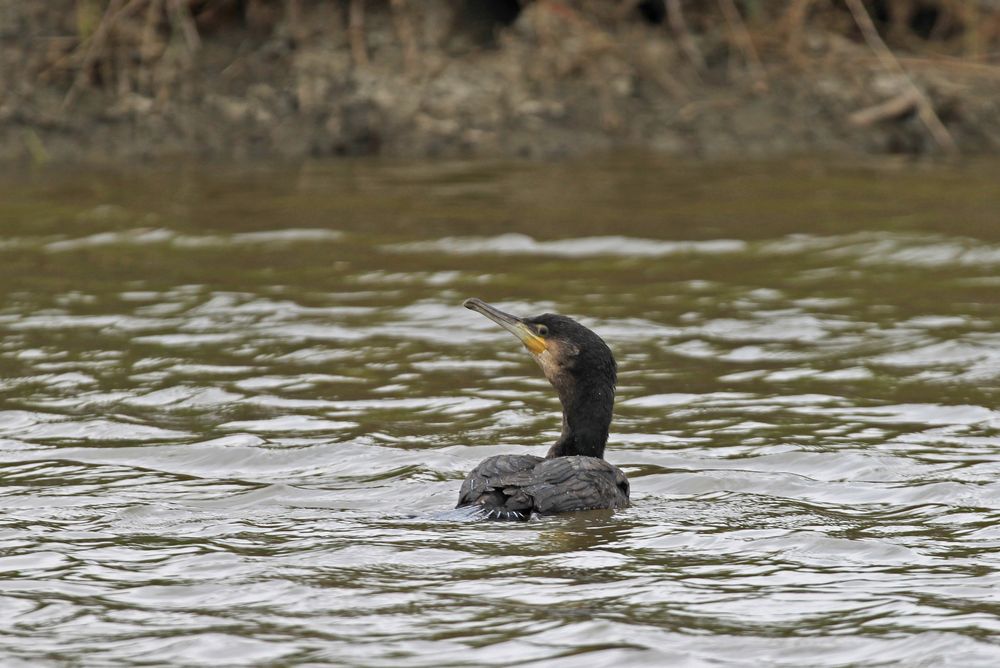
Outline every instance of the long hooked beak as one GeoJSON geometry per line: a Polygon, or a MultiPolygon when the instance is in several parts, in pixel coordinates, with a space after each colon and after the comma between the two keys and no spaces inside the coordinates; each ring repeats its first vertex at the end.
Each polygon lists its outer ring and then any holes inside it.
{"type": "Polygon", "coordinates": [[[547,350],[547,343],[545,339],[537,334],[533,326],[529,325],[522,319],[499,310],[477,298],[469,298],[462,304],[467,308],[481,314],[495,322],[518,338],[532,354],[537,355],[547,350]]]}

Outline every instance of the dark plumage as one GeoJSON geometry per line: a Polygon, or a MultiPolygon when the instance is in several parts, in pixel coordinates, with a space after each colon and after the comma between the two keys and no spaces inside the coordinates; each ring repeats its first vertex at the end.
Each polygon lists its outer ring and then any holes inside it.
{"type": "Polygon", "coordinates": [[[557,392],[563,408],[562,434],[544,458],[531,455],[500,455],[486,459],[469,474],[461,488],[458,507],[480,506],[487,517],[495,519],[527,519],[533,512],[544,515],[584,510],[623,508],[629,506],[629,484],[623,472],[603,459],[613,408],[616,378],[616,362],[606,343],[592,331],[566,316],[546,314],[530,318],[520,318],[502,312],[476,298],[465,301],[466,307],[481,313],[517,336],[527,348],[557,392]]]}

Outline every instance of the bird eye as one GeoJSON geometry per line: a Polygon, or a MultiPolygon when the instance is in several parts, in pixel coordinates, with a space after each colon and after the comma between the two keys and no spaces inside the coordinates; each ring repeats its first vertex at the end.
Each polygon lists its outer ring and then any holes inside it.
{"type": "Polygon", "coordinates": [[[537,334],[540,336],[547,336],[549,332],[547,326],[543,325],[538,325],[537,328],[537,334]]]}

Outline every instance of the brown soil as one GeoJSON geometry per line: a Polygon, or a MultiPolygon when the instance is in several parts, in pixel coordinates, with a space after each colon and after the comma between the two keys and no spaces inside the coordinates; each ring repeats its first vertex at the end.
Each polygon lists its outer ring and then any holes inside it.
{"type": "Polygon", "coordinates": [[[374,154],[398,157],[545,157],[638,148],[691,157],[753,157],[809,153],[950,153],[1000,153],[1000,66],[988,55],[1000,45],[1000,3],[993,0],[869,1],[863,6],[891,51],[867,41],[849,0],[760,0],[707,2],[567,0],[53,0],[43,3],[0,0],[0,162],[67,162],[192,156],[231,160],[374,154]]]}

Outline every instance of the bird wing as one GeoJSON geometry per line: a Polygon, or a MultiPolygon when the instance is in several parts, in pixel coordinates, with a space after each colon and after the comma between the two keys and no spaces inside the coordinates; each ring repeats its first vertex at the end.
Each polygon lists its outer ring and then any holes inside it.
{"type": "Polygon", "coordinates": [[[619,486],[619,481],[625,479],[624,474],[617,468],[602,459],[582,456],[572,456],[549,459],[536,466],[531,473],[531,479],[522,490],[533,499],[534,510],[542,515],[595,509],[625,508],[629,505],[627,492],[619,486]]]}
{"type": "Polygon", "coordinates": [[[548,459],[530,455],[500,455],[485,460],[468,475],[461,489],[458,506],[479,505],[491,511],[491,516],[500,519],[527,519],[533,511],[543,515],[586,510],[623,508],[629,505],[627,483],[623,473],[617,468],[602,459],[583,456],[571,456],[548,459]]]}
{"type": "Polygon", "coordinates": [[[527,475],[530,480],[530,472],[544,459],[533,455],[498,455],[485,460],[469,473],[461,487],[458,507],[476,504],[507,507],[507,500],[503,490],[512,485],[512,481],[517,480],[519,476],[527,475]]]}

